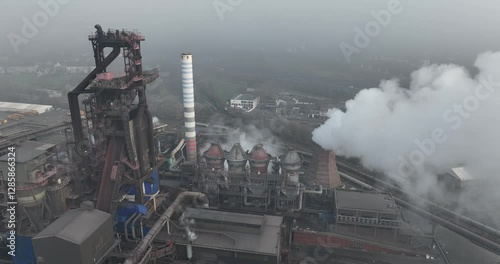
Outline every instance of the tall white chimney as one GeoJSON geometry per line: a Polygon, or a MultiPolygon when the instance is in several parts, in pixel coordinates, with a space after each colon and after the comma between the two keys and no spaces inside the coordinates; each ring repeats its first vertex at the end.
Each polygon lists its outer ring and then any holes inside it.
{"type": "Polygon", "coordinates": [[[182,69],[182,76],[183,98],[184,111],[185,127],[185,134],[187,153],[187,160],[196,163],[197,161],[197,147],[195,125],[195,116],[194,93],[193,71],[192,62],[192,53],[184,53],[181,55],[182,69]]]}

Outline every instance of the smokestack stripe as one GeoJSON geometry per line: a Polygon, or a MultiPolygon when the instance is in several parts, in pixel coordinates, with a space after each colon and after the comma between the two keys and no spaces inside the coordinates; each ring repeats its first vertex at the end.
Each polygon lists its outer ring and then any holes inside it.
{"type": "Polygon", "coordinates": [[[184,115],[185,135],[186,141],[187,159],[188,161],[197,162],[197,149],[195,125],[194,84],[193,77],[192,58],[192,54],[188,53],[183,53],[181,56],[181,63],[182,83],[183,95],[184,115]]]}

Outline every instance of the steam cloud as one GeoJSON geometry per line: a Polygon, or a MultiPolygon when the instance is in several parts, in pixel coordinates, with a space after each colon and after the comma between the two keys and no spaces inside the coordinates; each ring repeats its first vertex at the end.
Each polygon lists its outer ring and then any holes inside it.
{"type": "MultiPolygon", "coordinates": [[[[282,143],[278,138],[274,136],[270,130],[265,128],[258,128],[251,124],[240,127],[240,133],[238,133],[232,137],[226,138],[226,142],[219,142],[221,146],[225,151],[229,151],[235,143],[240,143],[244,151],[251,151],[253,147],[257,144],[263,144],[264,149],[271,155],[274,157],[283,154],[282,143]]],[[[200,149],[200,154],[207,150],[210,146],[210,142],[206,142],[200,149]]]]}
{"type": "Polygon", "coordinates": [[[474,65],[479,72],[473,76],[465,68],[454,64],[438,65],[425,65],[411,74],[410,88],[400,87],[398,79],[381,81],[380,87],[361,90],[353,99],[346,102],[346,112],[336,109],[329,110],[329,119],[313,132],[313,140],[324,148],[335,151],[339,155],[359,158],[365,167],[383,172],[404,185],[408,190],[420,195],[437,191],[435,175],[459,166],[466,166],[469,172],[477,178],[497,182],[498,160],[500,156],[500,115],[497,110],[500,102],[500,60],[500,52],[486,52],[478,55],[474,65]],[[408,178],[418,179],[410,182],[408,178]]]}

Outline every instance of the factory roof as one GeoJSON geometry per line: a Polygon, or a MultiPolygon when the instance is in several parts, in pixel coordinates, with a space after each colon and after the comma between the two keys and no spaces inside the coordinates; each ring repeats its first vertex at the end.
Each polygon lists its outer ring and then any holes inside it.
{"type": "Polygon", "coordinates": [[[232,100],[248,100],[252,101],[258,98],[258,96],[250,94],[241,94],[237,96],[232,100]]]}
{"type": "Polygon", "coordinates": [[[57,145],[66,142],[66,137],[64,134],[54,133],[42,139],[41,142],[46,143],[57,145]]]}
{"type": "Polygon", "coordinates": [[[0,101],[0,111],[17,112],[27,112],[34,111],[38,113],[39,114],[53,109],[53,106],[49,105],[29,104],[24,103],[8,102],[0,101]]]}
{"type": "Polygon", "coordinates": [[[110,214],[95,209],[91,210],[83,208],[79,208],[67,212],[36,235],[33,239],[38,239],[50,237],[58,237],[58,238],[79,244],[83,242],[91,234],[110,218],[110,214]]]}
{"type": "Polygon", "coordinates": [[[377,212],[397,214],[398,210],[393,198],[391,194],[388,193],[372,192],[350,191],[342,190],[335,190],[336,208],[339,209],[346,209],[366,211],[373,211],[377,212]]]}
{"type": "MultiPolygon", "coordinates": [[[[279,252],[279,245],[281,241],[280,233],[283,217],[278,216],[260,215],[254,215],[216,211],[190,208],[185,211],[191,215],[195,214],[200,217],[217,218],[225,218],[224,221],[236,221],[242,223],[256,223],[262,221],[262,231],[258,234],[254,234],[238,232],[224,231],[223,233],[210,230],[194,230],[198,238],[192,242],[193,247],[198,247],[215,249],[229,251],[243,252],[264,255],[277,256],[279,252]]],[[[185,244],[189,243],[184,240],[176,242],[179,244],[185,244]]]]}
{"type": "Polygon", "coordinates": [[[7,120],[7,124],[0,124],[0,130],[15,125],[38,126],[42,127],[43,126],[47,126],[59,124],[65,122],[69,122],[70,120],[69,114],[69,110],[57,109],[57,110],[45,112],[41,114],[33,115],[26,115],[21,118],[17,120],[13,120],[8,117],[11,113],[7,111],[0,109],[0,122],[4,119],[7,120]]]}
{"type": "Polygon", "coordinates": [[[457,178],[461,181],[465,181],[474,180],[476,179],[467,169],[466,167],[458,167],[451,169],[451,171],[449,173],[457,178]]]}
{"type": "Polygon", "coordinates": [[[325,150],[317,144],[310,166],[308,174],[309,181],[313,184],[319,184],[323,186],[323,188],[331,189],[339,187],[341,185],[341,181],[338,170],[336,164],[336,158],[334,152],[325,150]]]}
{"type": "MultiPolygon", "coordinates": [[[[46,153],[47,149],[48,149],[54,146],[54,144],[34,142],[35,141],[25,141],[16,146],[16,162],[21,163],[25,163],[30,161],[46,153]]],[[[0,161],[8,161],[9,157],[7,153],[6,155],[0,157],[0,161]]]]}
{"type": "Polygon", "coordinates": [[[264,220],[264,216],[260,215],[251,215],[228,212],[210,210],[196,209],[189,208],[184,213],[185,217],[190,218],[212,220],[230,223],[240,223],[252,225],[259,225],[259,226],[263,225],[264,220]]]}

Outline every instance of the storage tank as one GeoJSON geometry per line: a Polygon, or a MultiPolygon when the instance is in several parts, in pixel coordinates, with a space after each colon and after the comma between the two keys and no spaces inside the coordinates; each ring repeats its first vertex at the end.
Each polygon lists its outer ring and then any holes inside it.
{"type": "Polygon", "coordinates": [[[290,183],[298,183],[299,179],[299,171],[301,167],[302,160],[298,154],[295,150],[289,149],[281,158],[282,162],[281,163],[282,174],[286,176],[287,181],[290,183]]]}
{"type": "Polygon", "coordinates": [[[50,207],[53,215],[57,217],[65,213],[67,210],[66,198],[70,195],[71,190],[68,184],[71,178],[68,177],[65,177],[56,179],[50,182],[47,188],[47,193],[50,199],[49,200],[50,207]]]}
{"type": "Polygon", "coordinates": [[[267,172],[269,163],[270,161],[270,155],[267,153],[262,144],[258,144],[253,147],[253,148],[250,154],[249,159],[250,169],[252,173],[263,174],[267,172]]]}
{"type": "Polygon", "coordinates": [[[235,143],[237,144],[234,144],[229,153],[227,156],[228,170],[230,172],[241,173],[245,172],[245,170],[247,162],[247,156],[243,149],[239,143],[235,143]]]}
{"type": "Polygon", "coordinates": [[[26,184],[16,186],[16,194],[17,202],[23,207],[29,218],[31,222],[32,221],[36,228],[42,225],[44,219],[44,215],[43,211],[45,210],[46,202],[46,197],[47,193],[46,191],[47,183],[47,179],[37,184],[28,185],[26,184]]]}
{"type": "Polygon", "coordinates": [[[208,150],[203,153],[203,157],[205,158],[207,166],[207,170],[214,171],[218,171],[223,170],[225,158],[224,157],[224,152],[221,147],[219,143],[211,143],[211,145],[208,150]]]}

